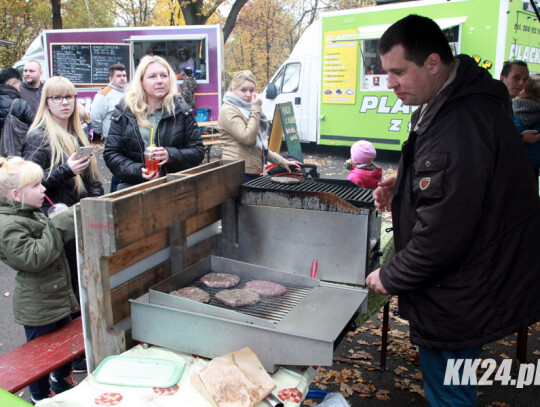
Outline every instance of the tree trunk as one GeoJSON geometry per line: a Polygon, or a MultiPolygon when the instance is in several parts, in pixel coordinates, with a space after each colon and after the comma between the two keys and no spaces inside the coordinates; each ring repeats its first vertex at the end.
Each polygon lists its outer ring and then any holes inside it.
{"type": "MultiPolygon", "coordinates": [[[[203,15],[201,11],[203,8],[203,0],[197,0],[189,2],[178,0],[181,9],[185,20],[186,25],[204,25],[208,19],[215,11],[220,4],[217,4],[203,15]]],[[[230,11],[223,29],[224,39],[225,43],[235,26],[239,12],[248,0],[235,0],[235,1],[230,11]]]]}
{"type": "Polygon", "coordinates": [[[223,29],[224,38],[224,42],[226,42],[229,36],[234,29],[239,13],[241,9],[245,4],[249,0],[236,0],[233,5],[230,11],[223,29]]]}
{"type": "Polygon", "coordinates": [[[61,5],[61,0],[51,0],[52,10],[52,28],[55,29],[62,29],[61,5]]]}

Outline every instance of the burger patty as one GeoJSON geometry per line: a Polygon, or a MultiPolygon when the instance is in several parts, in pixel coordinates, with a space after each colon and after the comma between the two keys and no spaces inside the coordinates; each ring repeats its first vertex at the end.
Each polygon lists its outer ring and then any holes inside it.
{"type": "Polygon", "coordinates": [[[299,178],[290,177],[284,176],[273,176],[275,177],[271,177],[271,181],[276,183],[285,184],[297,184],[303,181],[299,178]]]}
{"type": "Polygon", "coordinates": [[[168,294],[180,297],[199,302],[204,303],[208,303],[210,300],[210,294],[203,290],[197,287],[185,287],[180,289],[172,291],[168,294]]]}
{"type": "Polygon", "coordinates": [[[273,282],[262,280],[254,280],[246,283],[244,288],[254,291],[260,295],[265,296],[277,296],[282,295],[286,292],[286,288],[279,284],[273,282]]]}
{"type": "Polygon", "coordinates": [[[222,303],[230,307],[235,308],[250,305],[257,304],[260,300],[259,294],[255,292],[248,289],[242,288],[244,289],[231,289],[223,290],[219,292],[215,295],[215,298],[222,303]]]}
{"type": "Polygon", "coordinates": [[[201,283],[208,287],[215,288],[228,288],[236,286],[239,282],[241,278],[236,275],[225,273],[216,273],[212,272],[207,274],[200,279],[201,283]]]}

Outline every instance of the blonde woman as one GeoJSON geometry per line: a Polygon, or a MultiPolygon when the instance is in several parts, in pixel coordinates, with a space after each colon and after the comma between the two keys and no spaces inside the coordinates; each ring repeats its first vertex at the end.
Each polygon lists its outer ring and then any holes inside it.
{"type": "Polygon", "coordinates": [[[257,82],[255,77],[251,71],[245,70],[237,73],[232,80],[228,91],[225,95],[218,119],[218,125],[223,143],[222,159],[245,160],[245,178],[246,182],[259,177],[267,161],[290,170],[291,165],[296,167],[300,164],[296,161],[289,161],[276,153],[268,150],[268,133],[269,125],[266,117],[262,111],[262,97],[255,92],[257,82]]]}
{"type": "MultiPolygon", "coordinates": [[[[35,119],[23,144],[22,151],[23,157],[40,165],[44,171],[43,184],[50,199],[56,203],[63,203],[69,206],[76,204],[84,197],[93,197],[103,195],[103,190],[95,158],[91,155],[87,155],[81,158],[77,158],[77,149],[82,146],[90,146],[88,139],[82,128],[79,117],[77,98],[77,93],[74,85],[67,78],[56,76],[48,79],[44,84],[40,103],[35,119]]],[[[42,208],[46,211],[50,205],[46,200],[42,208]]]]}
{"type": "Polygon", "coordinates": [[[164,58],[157,56],[145,56],[141,60],[123,100],[117,106],[111,118],[111,125],[105,146],[104,154],[105,164],[119,181],[118,189],[126,188],[158,177],[167,173],[172,173],[191,168],[200,164],[205,154],[199,130],[189,106],[179,96],[174,72],[164,58]],[[153,158],[159,161],[159,172],[147,173],[144,162],[144,149],[150,145],[151,140],[157,148],[153,153],[153,158]]]}

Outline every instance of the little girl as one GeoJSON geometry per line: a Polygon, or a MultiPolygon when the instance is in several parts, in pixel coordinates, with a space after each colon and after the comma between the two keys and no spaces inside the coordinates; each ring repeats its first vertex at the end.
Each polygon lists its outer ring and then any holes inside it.
{"type": "MultiPolygon", "coordinates": [[[[72,290],[70,271],[64,249],[64,242],[74,238],[74,222],[72,209],[60,213],[52,219],[48,219],[41,209],[45,194],[45,189],[41,184],[43,171],[39,165],[19,157],[4,158],[0,156],[0,234],[0,259],[17,272],[13,304],[14,321],[24,326],[27,342],[67,324],[71,319],[70,314],[78,310],[79,306],[72,290]]],[[[52,389],[47,376],[29,385],[33,403],[76,386],[71,366],[70,362],[51,373],[52,389]]]]}
{"type": "Polygon", "coordinates": [[[376,150],[370,142],[363,140],[355,142],[351,148],[351,158],[345,163],[350,172],[347,179],[366,189],[376,189],[382,178],[382,169],[373,163],[376,156],[376,150]]]}

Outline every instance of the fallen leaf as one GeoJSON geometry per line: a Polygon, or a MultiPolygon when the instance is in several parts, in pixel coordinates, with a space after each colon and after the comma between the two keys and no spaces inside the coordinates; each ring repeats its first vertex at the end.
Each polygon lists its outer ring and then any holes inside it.
{"type": "Polygon", "coordinates": [[[510,359],[510,356],[506,355],[505,353],[501,353],[500,356],[505,359],[510,359]]]}
{"type": "Polygon", "coordinates": [[[9,297],[10,295],[10,293],[9,292],[5,292],[4,295],[4,297],[9,297]]]}
{"type": "Polygon", "coordinates": [[[532,352],[534,353],[533,354],[538,356],[539,354],[540,356],[540,350],[536,350],[532,352]]]}
{"type": "Polygon", "coordinates": [[[371,343],[364,340],[357,340],[356,342],[360,345],[372,345],[371,343]]]}
{"type": "Polygon", "coordinates": [[[493,405],[495,407],[510,407],[510,405],[503,402],[494,402],[493,405]]]}
{"type": "Polygon", "coordinates": [[[389,391],[387,390],[383,390],[379,389],[375,395],[376,398],[382,401],[390,401],[391,399],[391,397],[389,395],[389,391]]]}
{"type": "Polygon", "coordinates": [[[309,400],[303,400],[305,401],[301,404],[304,406],[313,407],[313,406],[317,406],[318,404],[318,403],[312,400],[308,399],[309,400]]]}
{"type": "Polygon", "coordinates": [[[352,395],[354,391],[352,390],[351,386],[348,385],[344,383],[343,382],[340,386],[340,392],[343,393],[348,394],[346,395],[350,396],[352,395]]]}
{"type": "Polygon", "coordinates": [[[411,384],[410,387],[410,392],[419,394],[420,395],[425,398],[425,392],[422,388],[421,386],[415,384],[411,384]]]}

